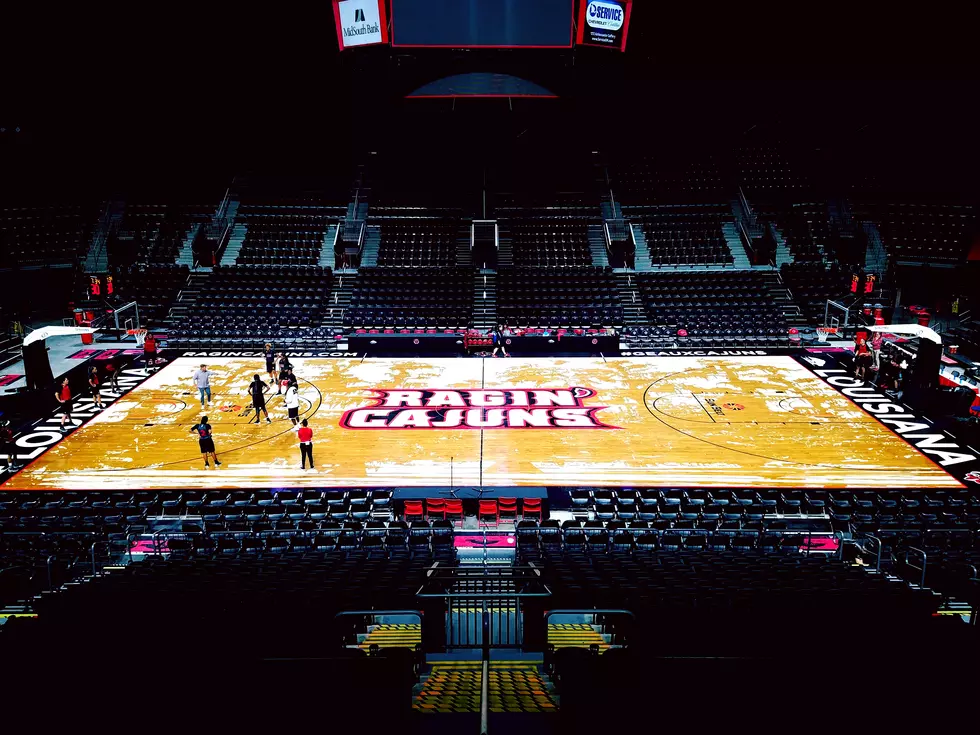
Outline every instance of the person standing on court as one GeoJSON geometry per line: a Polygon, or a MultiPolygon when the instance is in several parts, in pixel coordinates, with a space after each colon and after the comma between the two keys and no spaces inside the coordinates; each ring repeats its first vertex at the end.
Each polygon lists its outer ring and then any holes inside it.
{"type": "Polygon", "coordinates": [[[278,373],[277,366],[277,357],[274,351],[273,351],[271,343],[266,343],[264,351],[264,355],[266,364],[266,370],[270,378],[270,383],[276,386],[278,373]]]}
{"type": "Polygon", "coordinates": [[[207,399],[207,404],[211,403],[210,375],[205,364],[201,364],[200,368],[194,374],[192,379],[200,394],[201,406],[205,408],[205,396],[207,399]]]}
{"type": "Polygon", "coordinates": [[[100,409],[104,408],[101,398],[100,389],[100,382],[97,365],[89,368],[88,380],[88,384],[90,388],[95,406],[100,409]]]}
{"type": "Polygon", "coordinates": [[[298,394],[298,389],[296,384],[289,384],[286,389],[284,401],[288,411],[288,415],[294,427],[298,426],[299,422],[298,414],[300,402],[298,394]]]}
{"type": "Polygon", "coordinates": [[[257,373],[249,387],[249,391],[256,415],[256,424],[260,423],[261,413],[264,413],[267,423],[271,423],[265,402],[265,394],[268,389],[268,385],[260,379],[257,373]]]}
{"type": "Polygon", "coordinates": [[[208,421],[208,416],[202,416],[200,423],[191,428],[191,433],[197,433],[201,452],[204,457],[205,464],[205,468],[209,468],[208,456],[210,455],[213,459],[216,467],[221,466],[221,462],[217,458],[212,432],[212,428],[208,421]]]}
{"type": "Polygon", "coordinates": [[[153,334],[148,332],[146,335],[143,345],[144,355],[144,362],[147,369],[151,369],[156,363],[157,357],[157,345],[153,334]]]}
{"type": "Polygon", "coordinates": [[[313,431],[308,426],[308,420],[303,418],[301,427],[298,431],[298,437],[301,454],[301,468],[305,470],[307,457],[309,460],[310,468],[315,469],[312,450],[312,445],[313,431]]]}
{"type": "Polygon", "coordinates": [[[68,379],[66,376],[62,381],[61,385],[56,392],[56,398],[61,405],[62,417],[59,429],[63,434],[65,431],[65,422],[71,420],[72,397],[68,379]]]}

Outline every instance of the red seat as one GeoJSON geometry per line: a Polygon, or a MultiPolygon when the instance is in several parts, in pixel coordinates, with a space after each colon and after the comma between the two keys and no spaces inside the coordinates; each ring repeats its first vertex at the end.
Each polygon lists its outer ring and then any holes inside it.
{"type": "Polygon", "coordinates": [[[542,502],[540,498],[526,498],[523,500],[522,517],[534,516],[536,515],[539,521],[543,519],[542,502]]]}
{"type": "Polygon", "coordinates": [[[480,500],[479,502],[478,521],[483,521],[484,518],[492,516],[495,523],[499,522],[498,506],[496,500],[480,500]]]}
{"type": "Polygon", "coordinates": [[[516,519],[517,515],[517,498],[500,498],[498,505],[498,518],[511,518],[516,519]]]}
{"type": "Polygon", "coordinates": [[[419,500],[406,500],[405,503],[404,516],[405,520],[418,519],[423,519],[424,517],[423,501],[419,500]]]}
{"type": "Polygon", "coordinates": [[[443,519],[446,517],[446,503],[445,499],[439,498],[431,498],[426,500],[427,518],[437,517],[443,519]]]}
{"type": "Polygon", "coordinates": [[[463,520],[463,505],[462,500],[454,499],[445,499],[445,517],[448,521],[457,518],[461,521],[463,520]]]}

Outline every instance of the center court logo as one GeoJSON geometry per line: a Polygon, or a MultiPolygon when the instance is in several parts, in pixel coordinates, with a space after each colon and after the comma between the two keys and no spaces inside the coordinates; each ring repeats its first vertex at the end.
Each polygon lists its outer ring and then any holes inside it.
{"type": "Polygon", "coordinates": [[[598,28],[607,30],[618,31],[623,25],[624,19],[622,7],[615,3],[611,2],[604,2],[600,0],[592,0],[589,4],[587,9],[586,18],[588,25],[593,28],[598,28]]]}
{"type": "Polygon", "coordinates": [[[340,426],[349,429],[609,429],[620,428],[600,422],[595,414],[607,406],[586,406],[583,401],[596,395],[591,388],[572,387],[556,390],[521,389],[425,390],[375,390],[374,405],[346,411],[340,419],[340,426]]]}

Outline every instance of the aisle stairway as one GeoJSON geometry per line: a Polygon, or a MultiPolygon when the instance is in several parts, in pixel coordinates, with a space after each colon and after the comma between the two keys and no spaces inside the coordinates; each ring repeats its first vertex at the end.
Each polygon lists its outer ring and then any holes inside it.
{"type": "Polygon", "coordinates": [[[333,329],[338,333],[343,332],[343,315],[350,306],[353,290],[357,276],[356,272],[336,272],[334,276],[328,308],[324,312],[321,326],[333,329]]]}
{"type": "Polygon", "coordinates": [[[487,270],[477,272],[474,278],[473,322],[472,326],[476,329],[483,331],[491,330],[496,324],[497,307],[496,272],[487,270]]]}
{"type": "Polygon", "coordinates": [[[593,265],[601,267],[608,267],[609,263],[603,228],[602,224],[590,224],[588,227],[588,241],[593,265]]]}
{"type": "MultiPolygon", "coordinates": [[[[554,713],[558,707],[554,694],[554,688],[542,673],[538,664],[530,661],[491,661],[489,671],[489,713],[554,713]]],[[[482,663],[477,660],[436,662],[417,687],[413,708],[422,714],[459,713],[479,713],[482,663]]]]}
{"type": "Polygon", "coordinates": [[[641,295],[638,287],[636,274],[628,272],[617,272],[615,276],[621,302],[623,306],[624,320],[624,326],[642,325],[647,323],[648,319],[644,309],[641,295]]]}

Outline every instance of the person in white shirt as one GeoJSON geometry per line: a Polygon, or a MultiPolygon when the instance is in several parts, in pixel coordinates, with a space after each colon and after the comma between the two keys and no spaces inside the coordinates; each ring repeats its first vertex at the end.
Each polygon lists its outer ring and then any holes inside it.
{"type": "Polygon", "coordinates": [[[284,400],[288,411],[288,415],[295,429],[299,424],[299,417],[298,415],[300,402],[297,385],[293,384],[287,388],[284,400]]]}

